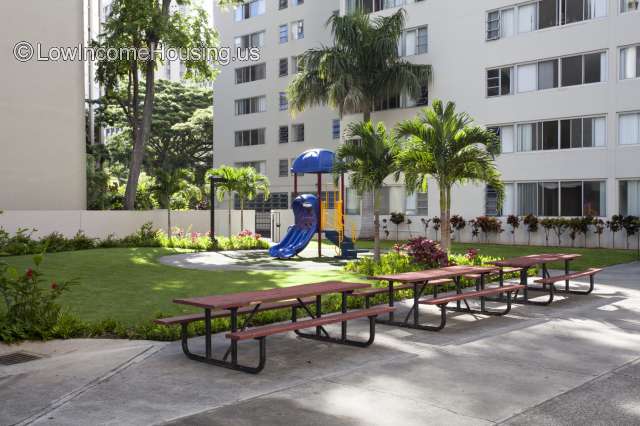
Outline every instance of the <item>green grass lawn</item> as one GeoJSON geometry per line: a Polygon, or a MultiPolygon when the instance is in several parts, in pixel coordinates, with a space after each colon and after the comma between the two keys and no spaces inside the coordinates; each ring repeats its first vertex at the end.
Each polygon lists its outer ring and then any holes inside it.
{"type": "MultiPolygon", "coordinates": [[[[177,250],[157,248],[129,248],[125,249],[103,249],[47,254],[41,268],[47,280],[77,279],[79,284],[61,298],[62,304],[84,320],[115,319],[125,324],[133,324],[154,318],[158,313],[175,314],[192,311],[188,308],[173,304],[172,300],[176,298],[273,288],[333,279],[354,280],[358,276],[338,271],[289,271],[243,272],[186,270],[159,264],[156,259],[162,256],[177,253],[177,250]]],[[[509,257],[542,252],[568,252],[584,254],[582,258],[574,262],[573,269],[582,269],[592,266],[604,266],[637,260],[635,251],[618,250],[557,248],[471,244],[454,244],[454,251],[463,252],[470,247],[479,248],[481,254],[498,257],[509,257]]],[[[4,257],[1,260],[22,269],[32,266],[31,256],[4,257]]],[[[358,247],[370,247],[373,243],[360,241],[358,247]]],[[[384,246],[389,249],[395,242],[385,241],[384,246]]]]}
{"type": "MultiPolygon", "coordinates": [[[[176,298],[265,289],[335,279],[354,279],[354,275],[338,272],[324,271],[284,272],[276,271],[259,272],[211,271],[189,270],[163,265],[155,261],[158,257],[175,254],[177,250],[157,248],[127,248],[123,249],[101,249],[47,254],[41,269],[48,281],[54,278],[58,280],[77,279],[79,283],[61,298],[61,303],[84,320],[116,319],[126,324],[132,324],[153,318],[159,313],[171,315],[186,312],[195,312],[189,308],[173,304],[172,300],[176,298]]],[[[32,267],[31,256],[17,256],[0,259],[21,269],[32,267]]]]}

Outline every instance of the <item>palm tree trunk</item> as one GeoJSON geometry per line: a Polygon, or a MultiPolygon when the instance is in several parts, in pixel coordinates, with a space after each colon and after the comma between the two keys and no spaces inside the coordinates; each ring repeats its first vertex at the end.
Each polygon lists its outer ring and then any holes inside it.
{"type": "Polygon", "coordinates": [[[440,218],[441,222],[441,239],[440,243],[443,250],[447,253],[450,249],[450,229],[449,224],[450,208],[450,204],[448,198],[448,194],[451,190],[442,185],[440,187],[440,192],[439,196],[440,200],[440,210],[441,214],[440,218]]]}
{"type": "Polygon", "coordinates": [[[171,244],[172,234],[171,215],[171,210],[170,206],[171,205],[167,206],[168,220],[168,235],[169,241],[171,244]]]}
{"type": "Polygon", "coordinates": [[[231,236],[232,214],[232,198],[231,193],[229,193],[228,208],[228,237],[230,240],[231,236]]]}
{"type": "Polygon", "coordinates": [[[373,206],[373,216],[374,238],[374,261],[379,262],[381,257],[380,238],[379,234],[380,230],[379,206],[380,190],[371,192],[374,201],[373,206]]]}
{"type": "Polygon", "coordinates": [[[243,218],[244,214],[244,200],[241,196],[240,201],[240,209],[241,213],[240,220],[240,231],[241,233],[244,229],[244,222],[243,218]]]}
{"type": "MultiPolygon", "coordinates": [[[[378,238],[379,234],[379,229],[375,231],[374,222],[374,194],[371,192],[365,192],[362,194],[361,215],[361,221],[359,235],[359,239],[365,239],[378,238]]],[[[365,101],[365,105],[363,108],[363,118],[365,122],[371,121],[371,109],[365,101]]]]}

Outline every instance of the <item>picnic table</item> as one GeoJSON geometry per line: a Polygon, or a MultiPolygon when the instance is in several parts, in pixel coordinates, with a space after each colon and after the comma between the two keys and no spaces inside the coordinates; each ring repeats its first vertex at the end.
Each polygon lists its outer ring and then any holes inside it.
{"type": "Polygon", "coordinates": [[[174,303],[196,307],[203,309],[203,315],[195,314],[156,320],[157,323],[167,325],[180,324],[182,328],[181,335],[183,352],[190,359],[218,366],[250,373],[258,373],[263,369],[266,361],[266,349],[265,338],[271,335],[293,331],[301,337],[341,344],[363,347],[369,346],[373,342],[375,335],[375,319],[378,315],[393,312],[393,307],[377,307],[347,312],[347,295],[355,290],[368,287],[368,284],[330,281],[283,288],[174,300],[174,303]],[[211,321],[213,317],[230,317],[230,332],[225,335],[230,340],[230,344],[222,359],[217,359],[212,356],[212,334],[211,321]],[[291,322],[252,327],[252,321],[256,313],[264,311],[291,307],[291,322]],[[187,327],[190,322],[204,320],[205,334],[205,355],[194,354],[189,350],[187,327]],[[259,362],[256,367],[241,365],[238,361],[238,341],[253,339],[259,340],[259,362]],[[347,338],[347,322],[359,318],[368,318],[370,322],[370,334],[368,341],[358,341],[347,338]],[[322,315],[322,296],[336,293],[342,294],[341,312],[337,314],[322,315]],[[341,337],[330,337],[324,325],[341,323],[341,337]],[[303,309],[310,318],[298,321],[297,314],[298,309],[303,309]],[[304,333],[299,330],[315,327],[315,333],[304,333]],[[238,324],[240,315],[246,316],[242,325],[238,324]],[[315,304],[314,313],[308,306],[315,304]]]}
{"type": "Polygon", "coordinates": [[[504,315],[510,311],[511,305],[511,293],[519,290],[521,286],[506,286],[502,285],[498,288],[485,289],[485,277],[490,274],[495,273],[497,268],[493,267],[467,266],[449,266],[429,270],[388,275],[379,275],[370,278],[388,282],[389,307],[394,307],[395,297],[394,285],[399,284],[405,288],[407,284],[413,285],[413,305],[403,321],[395,321],[393,311],[389,312],[388,319],[375,319],[379,323],[401,327],[433,331],[440,331],[446,324],[446,317],[447,303],[456,302],[455,310],[462,311],[461,302],[465,303],[466,307],[465,312],[478,312],[491,315],[504,315]],[[420,322],[419,311],[419,304],[433,305],[441,308],[441,319],[439,325],[425,325],[420,322]],[[485,302],[488,296],[507,293],[507,310],[499,312],[486,310],[485,302]],[[461,279],[468,274],[477,274],[479,278],[476,285],[476,290],[471,292],[463,292],[461,279]],[[438,297],[438,288],[450,283],[452,279],[456,287],[456,294],[451,296],[438,297]],[[481,310],[472,310],[467,303],[466,298],[480,298],[481,310]],[[433,297],[426,299],[421,298],[429,284],[432,288],[433,297]],[[413,314],[413,322],[409,320],[413,314]]]}
{"type": "MultiPolygon", "coordinates": [[[[601,270],[599,269],[589,269],[589,270],[572,274],[570,272],[570,262],[575,259],[581,257],[581,254],[552,253],[546,253],[518,257],[509,259],[491,262],[492,264],[501,268],[512,267],[520,269],[520,284],[524,287],[522,301],[514,300],[515,303],[519,303],[543,305],[547,305],[553,302],[555,292],[562,291],[555,288],[555,283],[561,281],[565,281],[565,288],[563,292],[579,294],[589,294],[593,289],[593,275],[601,270]],[[572,290],[569,287],[569,280],[583,276],[590,276],[590,289],[586,291],[572,290]],[[542,285],[541,287],[531,286],[528,282],[528,273],[531,268],[539,265],[542,267],[542,279],[533,281],[542,285]],[[564,266],[565,274],[561,276],[551,277],[546,264],[554,262],[564,262],[564,266]],[[534,301],[529,299],[529,290],[548,292],[549,296],[547,301],[534,301]]],[[[502,283],[502,274],[500,274],[500,282],[502,283]]]]}

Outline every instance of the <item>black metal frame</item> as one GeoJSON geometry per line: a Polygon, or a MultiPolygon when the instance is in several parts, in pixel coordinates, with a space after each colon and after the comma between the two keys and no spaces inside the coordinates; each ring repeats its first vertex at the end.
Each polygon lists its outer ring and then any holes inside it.
{"type": "MultiPolygon", "coordinates": [[[[545,284],[541,286],[530,286],[529,288],[535,291],[536,290],[543,291],[546,286],[553,287],[553,291],[556,293],[569,294],[584,295],[588,295],[594,291],[595,285],[595,281],[594,274],[589,275],[590,281],[588,290],[572,290],[570,287],[570,280],[565,280],[565,289],[559,289],[555,287],[556,283],[549,284],[545,284]]],[[[551,278],[551,277],[545,265],[543,265],[543,278],[551,278]]],[[[569,261],[565,261],[565,275],[570,275],[569,265],[569,261]]]]}
{"type": "MultiPolygon", "coordinates": [[[[347,321],[341,321],[341,334],[340,338],[331,337],[323,326],[316,327],[316,333],[306,333],[299,330],[293,330],[299,337],[326,342],[358,347],[368,347],[374,342],[375,336],[375,330],[376,316],[369,316],[369,339],[365,341],[352,340],[347,337],[347,321]]],[[[316,307],[315,314],[299,299],[300,305],[292,307],[292,322],[297,322],[297,309],[301,308],[305,310],[311,319],[320,318],[322,315],[322,305],[321,296],[317,294],[315,303],[316,307]]],[[[347,313],[347,297],[352,292],[341,292],[341,313],[347,313]]]]}
{"type": "MultiPolygon", "coordinates": [[[[212,348],[211,309],[204,309],[205,335],[205,355],[194,354],[190,351],[188,343],[188,323],[181,323],[181,343],[183,352],[189,359],[233,370],[254,374],[260,373],[264,369],[266,362],[266,336],[255,338],[259,343],[259,361],[256,367],[243,365],[238,362],[238,341],[232,338],[229,346],[221,360],[212,357],[212,348]],[[231,355],[231,361],[227,360],[231,355]]],[[[341,338],[332,338],[323,326],[316,327],[316,334],[304,333],[299,330],[294,330],[297,335],[304,338],[358,347],[366,347],[371,345],[375,338],[375,324],[376,316],[369,316],[369,339],[365,341],[358,341],[347,338],[347,321],[341,321],[341,338]]],[[[260,311],[261,304],[257,304],[249,314],[240,328],[238,326],[238,308],[230,308],[230,333],[246,330],[250,326],[254,316],[260,311]]],[[[297,298],[299,305],[292,306],[291,321],[297,322],[297,309],[303,308],[312,319],[322,317],[322,300],[321,295],[317,295],[315,300],[316,310],[315,316],[301,298],[297,298]]],[[[347,296],[352,292],[342,292],[342,313],[347,313],[347,296]]]]}
{"type": "MultiPolygon", "coordinates": [[[[440,309],[440,324],[426,325],[420,322],[419,301],[429,283],[428,280],[421,283],[417,282],[413,284],[413,305],[403,321],[395,321],[393,312],[390,312],[387,319],[375,319],[378,323],[392,326],[429,331],[441,331],[446,325],[446,311],[451,310],[459,312],[472,313],[481,313],[486,315],[501,316],[508,314],[511,309],[511,292],[507,292],[507,308],[503,311],[498,312],[486,309],[485,301],[491,300],[486,297],[481,295],[481,310],[472,310],[465,299],[457,301],[455,308],[450,308],[445,304],[437,305],[440,309]],[[462,309],[462,302],[464,302],[466,308],[462,309]],[[413,322],[409,321],[413,313],[413,322]]],[[[394,307],[395,295],[394,282],[389,280],[389,306],[394,307]]],[[[461,276],[453,278],[456,288],[456,294],[462,294],[461,276]]],[[[476,290],[484,289],[485,277],[488,273],[482,273],[480,278],[476,284],[476,290]]],[[[433,284],[433,298],[438,298],[438,286],[433,284]]],[[[367,308],[370,300],[366,298],[367,308]]]]}

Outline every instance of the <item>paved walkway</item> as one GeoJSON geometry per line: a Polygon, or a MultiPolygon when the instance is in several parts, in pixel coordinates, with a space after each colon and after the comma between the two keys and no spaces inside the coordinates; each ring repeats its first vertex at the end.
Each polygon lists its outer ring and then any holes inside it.
{"type": "MultiPolygon", "coordinates": [[[[510,315],[502,318],[456,315],[440,334],[379,326],[375,344],[367,350],[299,340],[291,334],[267,339],[268,360],[265,370],[257,377],[188,361],[182,354],[179,343],[78,340],[23,345],[24,349],[48,355],[45,359],[11,367],[0,367],[0,424],[84,425],[93,424],[251,425],[291,424],[295,425],[426,424],[567,424],[640,424],[640,263],[611,267],[598,277],[597,291],[590,297],[571,296],[548,307],[516,306],[510,315]]],[[[245,362],[254,361],[254,341],[241,345],[245,362]]],[[[224,350],[224,337],[216,336],[214,344],[218,353],[224,350]]],[[[366,334],[366,322],[359,322],[352,328],[366,334]]],[[[201,337],[192,341],[193,347],[203,346],[201,337]]]]}
{"type": "Polygon", "coordinates": [[[272,258],[266,250],[231,251],[219,252],[201,252],[167,256],[160,258],[158,262],[171,266],[190,269],[232,271],[253,271],[260,270],[264,271],[311,270],[340,270],[347,261],[335,259],[337,253],[334,247],[322,247],[323,261],[317,261],[317,245],[310,245],[299,254],[296,258],[284,260],[272,258]]]}

